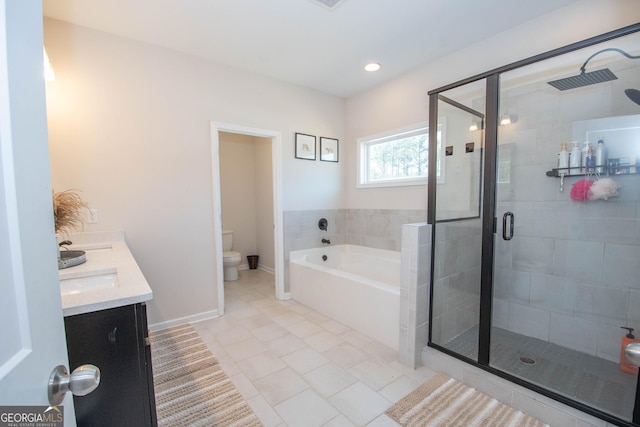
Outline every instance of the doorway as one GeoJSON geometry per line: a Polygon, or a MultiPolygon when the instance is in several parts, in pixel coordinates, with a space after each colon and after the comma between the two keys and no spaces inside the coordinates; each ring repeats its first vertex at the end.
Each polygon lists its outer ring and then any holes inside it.
{"type": "Polygon", "coordinates": [[[214,234],[217,297],[218,301],[218,314],[223,316],[225,308],[224,281],[222,258],[223,249],[222,244],[223,210],[222,212],[221,183],[220,132],[269,139],[271,147],[271,174],[273,202],[273,247],[274,259],[275,297],[280,300],[285,299],[283,273],[284,265],[282,227],[283,228],[281,190],[282,175],[281,156],[282,150],[281,133],[277,131],[253,128],[249,127],[215,122],[211,122],[212,158],[212,170],[214,213],[214,218],[213,222],[214,234]]]}

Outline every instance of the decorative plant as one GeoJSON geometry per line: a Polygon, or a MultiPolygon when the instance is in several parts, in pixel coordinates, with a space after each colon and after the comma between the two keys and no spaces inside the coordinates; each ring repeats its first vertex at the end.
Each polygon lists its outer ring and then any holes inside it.
{"type": "Polygon", "coordinates": [[[61,192],[53,192],[53,205],[55,229],[56,233],[66,234],[75,229],[82,227],[84,223],[83,209],[89,207],[75,191],[69,190],[61,192]]]}

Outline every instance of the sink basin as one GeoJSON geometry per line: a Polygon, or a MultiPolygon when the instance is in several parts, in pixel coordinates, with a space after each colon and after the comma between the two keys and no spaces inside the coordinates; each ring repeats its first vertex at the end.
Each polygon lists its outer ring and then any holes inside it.
{"type": "Polygon", "coordinates": [[[78,265],[86,262],[86,255],[85,251],[77,250],[59,250],[58,269],[62,269],[78,265]]]}
{"type": "Polygon", "coordinates": [[[81,250],[87,252],[88,254],[101,253],[113,252],[113,245],[109,243],[94,243],[92,244],[85,244],[75,245],[75,249],[81,250]]]}
{"type": "Polygon", "coordinates": [[[61,293],[63,296],[113,288],[118,286],[118,276],[115,270],[114,271],[95,274],[96,273],[76,277],[68,278],[60,280],[61,293]]]}

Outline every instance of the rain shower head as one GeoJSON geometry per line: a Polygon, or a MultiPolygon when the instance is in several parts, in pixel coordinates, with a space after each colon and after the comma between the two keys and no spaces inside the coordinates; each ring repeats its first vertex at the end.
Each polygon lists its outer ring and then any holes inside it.
{"type": "Polygon", "coordinates": [[[561,91],[572,89],[576,88],[605,82],[618,79],[608,68],[605,69],[591,72],[582,72],[579,75],[547,82],[552,86],[561,91]]]}
{"type": "Polygon", "coordinates": [[[640,90],[634,89],[626,89],[625,92],[628,98],[637,104],[640,105],[640,90]]]}
{"type": "Polygon", "coordinates": [[[633,56],[622,50],[617,48],[608,48],[599,51],[590,56],[585,62],[580,69],[580,74],[576,76],[560,79],[548,82],[552,86],[561,91],[567,90],[614,80],[618,78],[608,68],[601,70],[590,72],[586,72],[585,67],[592,58],[601,53],[609,51],[614,51],[620,53],[630,59],[638,59],[640,56],[633,56]]]}

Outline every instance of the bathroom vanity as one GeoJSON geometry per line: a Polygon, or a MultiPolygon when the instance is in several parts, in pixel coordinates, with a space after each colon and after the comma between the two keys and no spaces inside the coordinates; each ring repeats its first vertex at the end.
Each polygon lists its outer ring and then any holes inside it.
{"type": "Polygon", "coordinates": [[[92,392],[84,396],[74,396],[75,412],[78,426],[119,426],[123,425],[156,426],[156,416],[150,346],[148,336],[146,302],[152,299],[152,292],[126,244],[123,232],[102,233],[79,233],[68,237],[73,243],[72,248],[86,251],[86,263],[59,271],[70,371],[85,363],[97,366],[101,373],[100,385],[92,392]]]}

